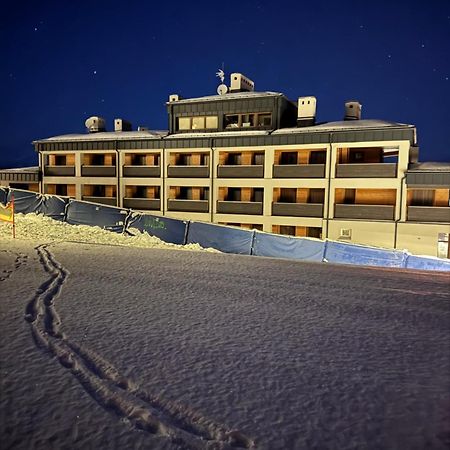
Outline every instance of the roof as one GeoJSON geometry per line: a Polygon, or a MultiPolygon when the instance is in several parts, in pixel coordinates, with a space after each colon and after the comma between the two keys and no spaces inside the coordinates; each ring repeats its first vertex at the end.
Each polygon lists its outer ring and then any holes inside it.
{"type": "Polygon", "coordinates": [[[166,104],[179,104],[199,102],[205,102],[221,100],[231,100],[251,98],[266,97],[284,96],[284,94],[270,91],[264,92],[246,91],[248,92],[243,92],[229,93],[222,95],[216,95],[184,99],[172,102],[166,102],[166,104]]]}
{"type": "Polygon", "coordinates": [[[408,168],[408,172],[450,172],[450,162],[422,162],[420,163],[414,163],[410,164],[408,168]]]}
{"type": "Polygon", "coordinates": [[[32,166],[34,167],[16,168],[4,169],[0,169],[0,173],[12,173],[10,172],[19,173],[38,173],[39,171],[39,167],[37,166],[32,166]]]}
{"type": "Polygon", "coordinates": [[[120,131],[86,133],[61,135],[33,141],[33,144],[47,142],[61,142],[65,141],[69,142],[80,141],[114,140],[123,140],[140,138],[147,139],[159,139],[167,135],[167,131],[146,130],[144,131],[120,131]]]}
{"type": "Polygon", "coordinates": [[[304,127],[283,128],[274,131],[272,134],[298,133],[307,132],[321,132],[344,131],[348,131],[366,129],[395,128],[414,128],[414,125],[392,122],[375,119],[365,119],[361,120],[353,120],[329,122],[323,123],[316,125],[304,127]]]}

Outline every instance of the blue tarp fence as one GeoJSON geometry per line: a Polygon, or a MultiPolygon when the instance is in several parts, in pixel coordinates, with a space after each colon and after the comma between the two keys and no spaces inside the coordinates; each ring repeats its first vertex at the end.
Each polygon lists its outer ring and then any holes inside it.
{"type": "Polygon", "coordinates": [[[450,271],[450,260],[423,256],[412,255],[405,251],[391,250],[339,242],[285,236],[250,230],[241,229],[208,223],[178,220],[151,214],[138,213],[128,209],[69,199],[63,197],[44,195],[29,191],[0,187],[0,202],[6,205],[14,194],[16,212],[41,214],[76,225],[87,225],[96,226],[119,233],[128,232],[133,235],[133,229],[144,231],[166,242],[182,245],[192,243],[197,243],[205,248],[211,247],[226,253],[283,258],[298,260],[372,266],[415,269],[420,270],[450,271]]]}
{"type": "Polygon", "coordinates": [[[165,217],[161,217],[153,215],[130,212],[130,213],[127,219],[126,226],[127,231],[132,233],[131,229],[135,228],[142,232],[144,231],[153,236],[155,236],[166,242],[182,245],[186,243],[187,230],[188,226],[188,222],[165,217]]]}
{"type": "Polygon", "coordinates": [[[129,210],[120,208],[93,203],[75,200],[70,200],[66,210],[66,222],[73,225],[85,225],[98,226],[105,229],[119,233],[123,233],[125,230],[127,216],[129,215],[129,210]]]}
{"type": "Polygon", "coordinates": [[[296,238],[287,236],[275,235],[267,233],[255,232],[254,244],[252,254],[256,256],[278,257],[283,258],[322,262],[323,261],[324,255],[325,243],[319,240],[296,238]]]}
{"type": "Polygon", "coordinates": [[[255,231],[246,230],[208,223],[198,222],[193,221],[189,223],[186,243],[196,243],[205,248],[214,248],[220,251],[227,253],[241,254],[248,255],[252,254],[252,245],[255,231]]]}
{"type": "Polygon", "coordinates": [[[25,190],[8,188],[7,201],[9,203],[14,195],[14,199],[15,211],[18,213],[25,213],[23,214],[32,213],[42,214],[57,220],[64,221],[65,219],[65,212],[68,201],[68,199],[62,197],[47,195],[25,190]]]}

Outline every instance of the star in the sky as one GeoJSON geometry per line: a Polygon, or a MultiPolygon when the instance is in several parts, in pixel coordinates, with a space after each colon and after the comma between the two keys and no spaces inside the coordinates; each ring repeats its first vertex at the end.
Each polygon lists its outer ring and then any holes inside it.
{"type": "Polygon", "coordinates": [[[96,69],[95,71],[94,69],[93,74],[96,75],[97,73],[96,69]]]}

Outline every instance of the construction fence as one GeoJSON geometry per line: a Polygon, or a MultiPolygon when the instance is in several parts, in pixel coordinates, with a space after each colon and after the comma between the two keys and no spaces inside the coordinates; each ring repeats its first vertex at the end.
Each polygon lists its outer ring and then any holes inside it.
{"type": "Polygon", "coordinates": [[[253,230],[247,230],[204,222],[175,220],[171,218],[138,212],[128,209],[109,206],[50,195],[44,195],[29,191],[0,187],[0,203],[7,204],[14,195],[15,213],[37,213],[71,224],[97,226],[113,232],[124,233],[136,229],[157,237],[166,242],[182,245],[196,243],[205,248],[213,248],[226,253],[282,258],[309,261],[356,265],[443,271],[450,271],[450,260],[423,256],[415,256],[406,251],[392,250],[333,241],[284,236],[253,230]]]}

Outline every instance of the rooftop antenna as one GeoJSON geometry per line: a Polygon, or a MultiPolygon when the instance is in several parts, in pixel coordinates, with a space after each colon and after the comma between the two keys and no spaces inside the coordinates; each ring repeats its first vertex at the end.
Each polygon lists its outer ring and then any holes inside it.
{"type": "Polygon", "coordinates": [[[217,93],[220,95],[224,95],[228,92],[228,88],[224,83],[225,76],[224,67],[224,63],[222,63],[222,68],[220,69],[216,72],[216,76],[221,80],[221,84],[219,85],[217,89],[217,93]]]}

